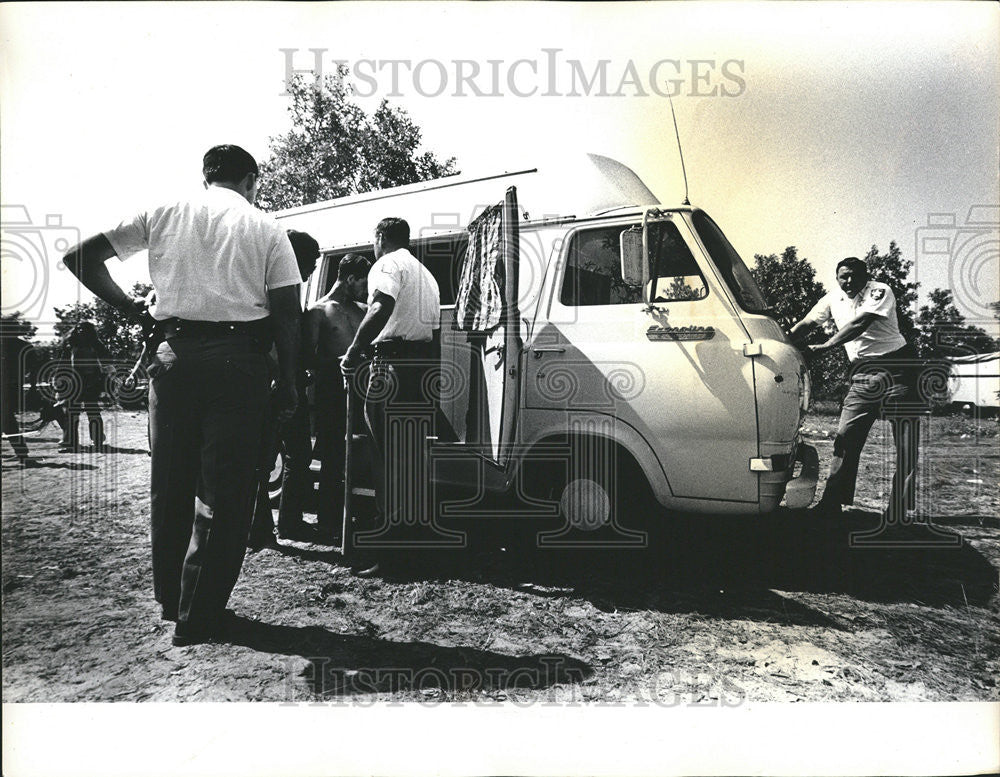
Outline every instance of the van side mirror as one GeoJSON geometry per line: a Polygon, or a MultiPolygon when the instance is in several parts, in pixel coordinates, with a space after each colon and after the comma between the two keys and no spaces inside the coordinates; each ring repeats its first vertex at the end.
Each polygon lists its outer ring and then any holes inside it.
{"type": "Polygon", "coordinates": [[[620,232],[621,275],[625,283],[632,286],[642,286],[645,281],[645,274],[646,266],[642,227],[634,226],[620,232]]]}

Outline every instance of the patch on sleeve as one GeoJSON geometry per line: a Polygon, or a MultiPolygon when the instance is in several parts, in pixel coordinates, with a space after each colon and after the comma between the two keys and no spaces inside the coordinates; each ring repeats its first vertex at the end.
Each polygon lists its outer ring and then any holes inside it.
{"type": "Polygon", "coordinates": [[[870,292],[870,296],[872,300],[876,302],[880,302],[884,298],[885,294],[885,289],[881,288],[872,288],[870,292]]]}

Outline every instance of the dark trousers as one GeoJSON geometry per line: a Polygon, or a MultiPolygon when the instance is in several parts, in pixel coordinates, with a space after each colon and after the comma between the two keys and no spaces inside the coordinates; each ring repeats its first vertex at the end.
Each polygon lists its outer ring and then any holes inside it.
{"type": "Polygon", "coordinates": [[[343,514],[346,423],[346,390],[339,364],[317,370],[316,377],[316,445],[312,455],[321,462],[318,499],[317,522],[320,526],[339,527],[343,514]]]}
{"type": "Polygon", "coordinates": [[[105,377],[98,361],[85,355],[74,353],[71,363],[74,381],[78,385],[71,387],[71,393],[66,398],[66,417],[67,423],[64,432],[63,444],[75,447],[80,446],[79,423],[83,414],[87,416],[90,439],[94,446],[101,447],[104,443],[104,429],[100,406],[100,399],[105,383],[105,377]]]}
{"type": "Polygon", "coordinates": [[[309,416],[309,408],[303,382],[298,391],[298,404],[294,413],[290,419],[278,427],[280,443],[284,451],[284,468],[282,476],[282,489],[278,519],[278,528],[280,533],[283,529],[291,529],[302,521],[307,499],[312,487],[312,476],[310,468],[312,457],[312,445],[309,416]]]}
{"type": "Polygon", "coordinates": [[[251,516],[251,507],[268,398],[268,372],[261,345],[247,335],[171,337],[160,345],[150,370],[151,510],[154,593],[166,612],[176,609],[178,621],[205,624],[221,615],[241,570],[251,516]]]}
{"type": "Polygon", "coordinates": [[[430,363],[426,356],[383,358],[377,355],[370,364],[370,374],[365,399],[365,416],[371,433],[374,450],[372,466],[375,482],[379,524],[375,531],[377,537],[403,540],[424,522],[428,514],[428,475],[423,455],[426,437],[435,433],[435,403],[429,395],[425,380],[430,363]]]}
{"type": "Polygon", "coordinates": [[[100,447],[104,445],[104,426],[98,399],[81,399],[68,402],[66,406],[66,423],[63,444],[68,446],[77,447],[81,444],[79,432],[79,423],[82,416],[86,413],[90,439],[94,447],[100,447]]]}
{"type": "Polygon", "coordinates": [[[279,425],[272,395],[264,418],[262,440],[256,475],[257,487],[254,499],[252,521],[248,541],[249,547],[260,547],[270,543],[274,537],[274,522],[270,502],[269,488],[271,471],[276,461],[281,445],[278,433],[279,425]]]}
{"type": "Polygon", "coordinates": [[[888,510],[897,517],[915,506],[916,477],[920,419],[925,410],[917,400],[916,378],[919,368],[912,347],[907,346],[891,354],[861,361],[852,366],[850,387],[843,402],[839,425],[834,442],[834,455],[822,502],[845,505],[853,504],[861,452],[874,422],[880,418],[889,422],[894,440],[894,472],[888,510]]]}

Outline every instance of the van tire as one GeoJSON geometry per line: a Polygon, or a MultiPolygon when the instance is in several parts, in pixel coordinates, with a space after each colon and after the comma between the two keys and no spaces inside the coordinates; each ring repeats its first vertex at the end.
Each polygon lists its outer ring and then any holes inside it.
{"type": "Polygon", "coordinates": [[[591,438],[568,441],[572,459],[567,463],[548,461],[526,461],[522,466],[525,494],[531,499],[554,503],[558,506],[558,517],[533,521],[532,535],[537,546],[608,547],[646,547],[650,539],[649,529],[654,528],[657,503],[640,467],[626,450],[609,441],[591,438]]]}

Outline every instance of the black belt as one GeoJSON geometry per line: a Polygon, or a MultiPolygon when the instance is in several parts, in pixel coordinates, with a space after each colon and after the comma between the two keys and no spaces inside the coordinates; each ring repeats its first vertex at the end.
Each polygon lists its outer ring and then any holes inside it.
{"type": "Polygon", "coordinates": [[[432,347],[432,341],[414,341],[395,338],[373,343],[373,354],[376,359],[407,359],[426,358],[431,356],[432,347]]]}
{"type": "Polygon", "coordinates": [[[883,369],[887,367],[914,366],[919,364],[915,347],[909,342],[897,350],[877,356],[859,357],[850,363],[850,373],[864,372],[868,369],[883,369]]]}
{"type": "Polygon", "coordinates": [[[271,333],[270,319],[266,317],[252,321],[201,321],[170,318],[157,323],[166,338],[174,337],[221,336],[239,335],[249,336],[261,339],[270,337],[271,333]]]}

